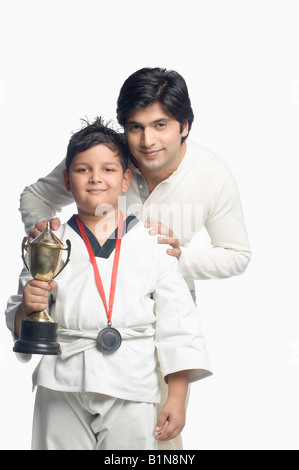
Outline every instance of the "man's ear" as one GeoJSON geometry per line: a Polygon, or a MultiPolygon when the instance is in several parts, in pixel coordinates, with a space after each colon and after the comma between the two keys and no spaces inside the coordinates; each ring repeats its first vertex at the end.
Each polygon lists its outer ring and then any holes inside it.
{"type": "Polygon", "coordinates": [[[127,169],[124,174],[123,177],[123,183],[122,192],[125,193],[128,191],[132,178],[132,174],[131,170],[127,169]]]}
{"type": "Polygon", "coordinates": [[[65,187],[68,192],[72,191],[71,190],[70,185],[69,174],[67,170],[65,169],[64,171],[63,169],[62,176],[64,184],[65,187]]]}
{"type": "Polygon", "coordinates": [[[189,131],[189,121],[186,121],[183,126],[182,133],[182,137],[186,137],[188,135],[189,131]]]}

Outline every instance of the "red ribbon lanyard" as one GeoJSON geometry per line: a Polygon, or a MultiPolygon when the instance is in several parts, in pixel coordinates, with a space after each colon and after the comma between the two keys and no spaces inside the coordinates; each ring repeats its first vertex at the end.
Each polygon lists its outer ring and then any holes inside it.
{"type": "Polygon", "coordinates": [[[105,308],[109,324],[111,324],[112,313],[114,301],[116,286],[120,253],[123,230],[124,217],[123,213],[120,213],[119,224],[117,232],[117,236],[115,252],[112,274],[111,281],[109,301],[109,308],[108,308],[105,294],[96,259],[92,249],[88,238],[82,222],[77,215],[77,218],[76,218],[78,226],[84,242],[88,251],[93,268],[96,282],[99,292],[105,308]]]}

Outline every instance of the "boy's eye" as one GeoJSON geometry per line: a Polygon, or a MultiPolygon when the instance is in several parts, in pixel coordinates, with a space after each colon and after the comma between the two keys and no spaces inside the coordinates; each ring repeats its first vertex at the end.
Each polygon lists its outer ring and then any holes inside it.
{"type": "Polygon", "coordinates": [[[79,168],[77,171],[77,172],[82,173],[88,172],[90,170],[87,168],[79,168]]]}

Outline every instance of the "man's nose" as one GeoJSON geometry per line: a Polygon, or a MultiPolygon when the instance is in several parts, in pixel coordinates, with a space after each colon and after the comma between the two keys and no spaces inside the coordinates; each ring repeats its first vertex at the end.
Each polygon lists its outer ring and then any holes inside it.
{"type": "Polygon", "coordinates": [[[152,147],[155,143],[156,141],[156,137],[155,132],[153,129],[149,128],[145,128],[143,131],[142,140],[142,145],[147,148],[148,148],[152,147]]]}

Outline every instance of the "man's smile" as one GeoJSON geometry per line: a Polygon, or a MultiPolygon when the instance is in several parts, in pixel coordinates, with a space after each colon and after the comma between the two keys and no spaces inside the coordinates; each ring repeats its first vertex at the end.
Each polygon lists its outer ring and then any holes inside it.
{"type": "Polygon", "coordinates": [[[157,156],[163,149],[158,149],[154,150],[152,149],[150,150],[141,150],[140,152],[148,158],[153,158],[157,156]]]}

